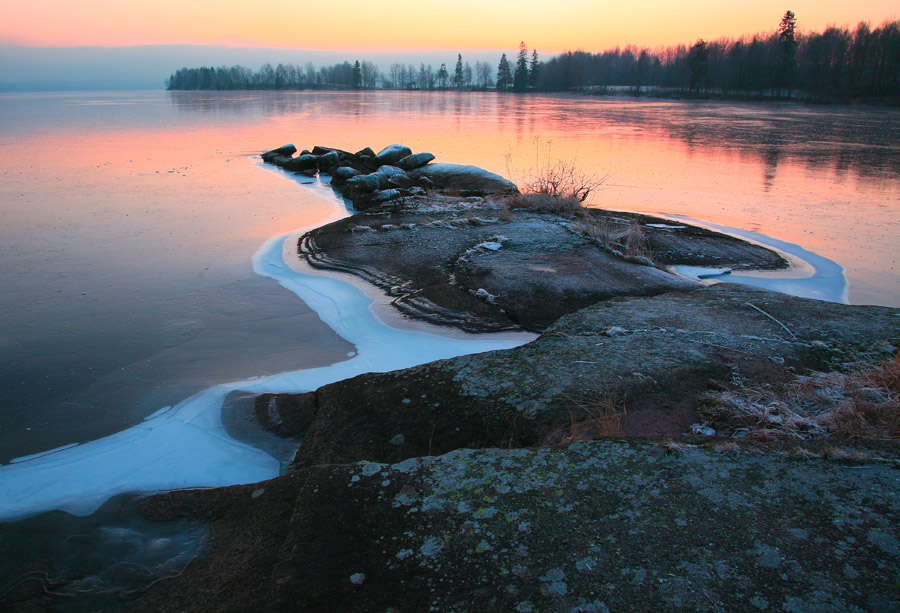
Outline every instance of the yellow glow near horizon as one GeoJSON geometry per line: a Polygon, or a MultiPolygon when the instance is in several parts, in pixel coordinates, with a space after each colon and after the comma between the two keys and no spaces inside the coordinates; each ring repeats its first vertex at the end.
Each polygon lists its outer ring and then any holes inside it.
{"type": "Polygon", "coordinates": [[[651,47],[773,31],[787,8],[797,13],[799,30],[821,30],[828,25],[851,25],[864,20],[876,26],[886,20],[899,18],[895,0],[859,0],[854,3],[830,0],[759,0],[751,4],[701,0],[685,3],[657,0],[628,5],[604,0],[508,1],[457,0],[443,3],[411,2],[374,4],[370,1],[346,0],[332,10],[319,4],[292,0],[270,0],[261,6],[242,0],[195,1],[155,0],[80,0],[44,0],[37,11],[35,5],[18,0],[0,0],[0,43],[45,47],[76,46],[119,46],[165,44],[218,44],[327,50],[516,49],[520,40],[545,53],[577,49],[596,51],[629,44],[651,47]]]}

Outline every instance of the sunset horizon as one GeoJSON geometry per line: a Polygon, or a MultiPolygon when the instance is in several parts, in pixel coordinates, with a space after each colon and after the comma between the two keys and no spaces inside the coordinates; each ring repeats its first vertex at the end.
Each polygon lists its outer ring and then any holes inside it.
{"type": "Polygon", "coordinates": [[[100,47],[105,48],[174,45],[187,45],[355,53],[464,51],[468,52],[515,49],[521,40],[547,56],[573,50],[597,51],[630,45],[650,49],[680,44],[773,32],[786,9],[797,14],[798,32],[819,31],[833,25],[854,27],[864,21],[875,27],[898,16],[895,4],[881,0],[867,0],[851,5],[832,2],[760,2],[751,7],[724,6],[705,0],[678,7],[652,0],[639,11],[608,3],[590,3],[579,0],[561,0],[550,10],[535,2],[498,2],[484,8],[469,0],[446,7],[418,7],[411,12],[375,11],[353,0],[340,15],[309,14],[282,0],[275,0],[263,10],[236,2],[182,6],[168,0],[153,3],[139,2],[122,7],[105,0],[91,0],[77,5],[51,0],[39,15],[23,6],[8,7],[0,31],[0,44],[36,48],[100,47]]]}

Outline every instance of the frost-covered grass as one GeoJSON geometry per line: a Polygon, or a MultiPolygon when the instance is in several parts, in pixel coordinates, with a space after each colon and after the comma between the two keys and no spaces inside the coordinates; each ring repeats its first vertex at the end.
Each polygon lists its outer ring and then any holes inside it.
{"type": "Polygon", "coordinates": [[[856,363],[845,372],[814,373],[798,377],[783,390],[754,386],[707,395],[701,410],[701,416],[721,434],[737,436],[744,435],[760,438],[900,438],[900,356],[880,364],[856,363]]]}

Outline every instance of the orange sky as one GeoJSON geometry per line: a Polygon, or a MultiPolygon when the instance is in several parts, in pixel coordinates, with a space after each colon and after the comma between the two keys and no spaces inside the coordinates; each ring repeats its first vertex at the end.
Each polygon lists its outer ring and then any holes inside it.
{"type": "Polygon", "coordinates": [[[654,46],[774,30],[786,8],[796,12],[800,30],[820,30],[829,24],[852,25],[863,19],[875,25],[900,14],[896,0],[777,0],[758,0],[748,2],[645,0],[639,4],[601,0],[498,0],[450,0],[443,2],[373,2],[369,0],[344,0],[333,4],[296,0],[267,0],[264,4],[243,0],[45,0],[37,4],[20,0],[0,0],[0,43],[36,46],[112,46],[181,43],[347,50],[468,49],[515,49],[521,39],[545,53],[575,49],[594,51],[620,45],[654,46]]]}

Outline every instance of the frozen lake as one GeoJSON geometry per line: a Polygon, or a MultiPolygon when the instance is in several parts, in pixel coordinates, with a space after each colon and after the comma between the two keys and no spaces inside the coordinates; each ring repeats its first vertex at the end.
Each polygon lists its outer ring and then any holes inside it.
{"type": "Polygon", "coordinates": [[[445,92],[127,92],[129,93],[0,94],[0,462],[74,443],[85,443],[141,423],[145,417],[215,386],[351,361],[359,348],[271,276],[259,275],[259,250],[272,237],[320,224],[346,213],[326,187],[302,187],[287,174],[261,166],[257,153],[291,141],[301,148],[319,144],[354,150],[399,142],[436,155],[439,161],[475,164],[519,180],[546,157],[574,163],[586,173],[609,178],[592,200],[595,206],[685,217],[757,233],[796,245],[836,262],[846,270],[850,303],[900,306],[900,113],[894,110],[790,105],[668,102],[556,96],[526,96],[445,92]]]}

